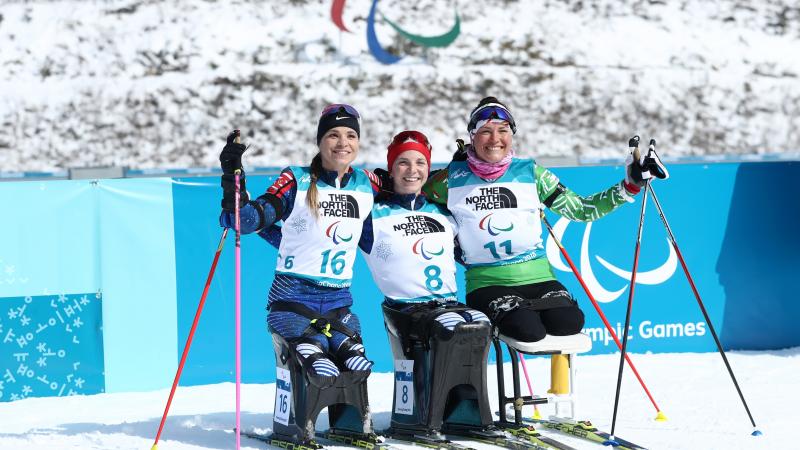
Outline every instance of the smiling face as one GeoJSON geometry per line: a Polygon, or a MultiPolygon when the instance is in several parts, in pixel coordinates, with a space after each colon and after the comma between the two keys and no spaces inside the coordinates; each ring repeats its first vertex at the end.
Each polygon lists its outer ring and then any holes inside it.
{"type": "Polygon", "coordinates": [[[429,165],[424,155],[418,151],[412,150],[407,150],[397,156],[392,165],[390,171],[393,181],[394,192],[400,194],[419,194],[428,177],[429,171],[429,165]]]}
{"type": "Polygon", "coordinates": [[[491,163],[497,163],[507,156],[511,149],[513,131],[507,122],[503,121],[491,120],[478,129],[473,137],[473,146],[477,156],[483,161],[491,163]]]}
{"type": "Polygon", "coordinates": [[[327,170],[337,171],[341,177],[348,170],[358,153],[360,143],[358,135],[352,128],[346,127],[336,127],[327,131],[323,136],[319,145],[323,168],[327,170]]]}

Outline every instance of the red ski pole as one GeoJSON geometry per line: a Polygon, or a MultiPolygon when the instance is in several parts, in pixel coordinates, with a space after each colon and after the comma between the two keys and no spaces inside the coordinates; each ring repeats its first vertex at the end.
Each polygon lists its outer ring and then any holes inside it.
{"type": "Polygon", "coordinates": [[[211,266],[198,306],[180,361],[179,366],[176,372],[172,386],[160,424],[151,450],[157,450],[157,445],[165,423],[171,403],[183,369],[193,338],[194,334],[200,318],[219,258],[229,229],[224,228],[216,251],[211,266]]]}
{"type": "MultiPolygon", "coordinates": [[[[622,345],[616,333],[603,312],[598,303],[585,283],[577,268],[567,253],[566,250],[557,237],[545,215],[544,211],[540,211],[542,220],[560,251],[565,258],[572,271],[583,288],[602,321],[612,337],[618,348],[622,350],[622,345]]],[[[657,412],[656,421],[663,421],[667,420],[666,415],[661,411],[629,356],[626,353],[625,359],[635,375],[657,412]]]]}
{"type": "Polygon", "coordinates": [[[674,235],[670,227],[660,203],[652,186],[648,183],[647,187],[652,196],[660,217],[668,233],[672,245],[675,250],[689,284],[711,333],[716,345],[750,421],[754,429],[751,435],[756,436],[763,434],[757,427],[738,382],[734,374],[718,336],[716,332],[696,286],[681,252],[680,251],[674,235]]]}

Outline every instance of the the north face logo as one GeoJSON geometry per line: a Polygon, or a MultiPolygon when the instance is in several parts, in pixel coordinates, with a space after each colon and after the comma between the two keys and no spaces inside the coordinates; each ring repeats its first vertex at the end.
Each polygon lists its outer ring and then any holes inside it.
{"type": "Polygon", "coordinates": [[[321,200],[318,204],[321,216],[326,217],[360,218],[358,203],[351,195],[343,194],[331,194],[327,194],[329,200],[321,200]]]}
{"type": "Polygon", "coordinates": [[[393,226],[394,231],[402,231],[404,236],[443,232],[445,232],[445,227],[440,223],[431,217],[420,215],[414,215],[405,217],[406,221],[393,226]]]}
{"type": "Polygon", "coordinates": [[[479,195],[472,196],[465,199],[466,205],[474,205],[474,211],[512,208],[517,208],[517,199],[510,189],[503,187],[489,187],[487,188],[479,188],[479,195]]]}

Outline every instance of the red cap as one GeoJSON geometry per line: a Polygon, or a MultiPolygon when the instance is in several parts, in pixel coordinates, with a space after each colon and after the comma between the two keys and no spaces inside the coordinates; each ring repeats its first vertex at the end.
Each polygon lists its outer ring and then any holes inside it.
{"type": "Polygon", "coordinates": [[[412,150],[419,152],[424,156],[428,164],[430,172],[431,154],[431,146],[426,136],[422,133],[418,131],[408,130],[398,134],[393,138],[392,142],[388,147],[387,159],[389,173],[391,171],[393,164],[397,157],[405,151],[412,150]]]}

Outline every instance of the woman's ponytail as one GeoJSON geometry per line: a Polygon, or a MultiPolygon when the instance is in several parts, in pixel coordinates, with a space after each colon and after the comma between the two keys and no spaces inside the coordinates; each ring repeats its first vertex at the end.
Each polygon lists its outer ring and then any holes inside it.
{"type": "Polygon", "coordinates": [[[312,160],[310,167],[310,184],[306,198],[306,204],[308,208],[315,220],[319,218],[317,180],[322,176],[323,170],[321,155],[319,152],[312,160]]]}

